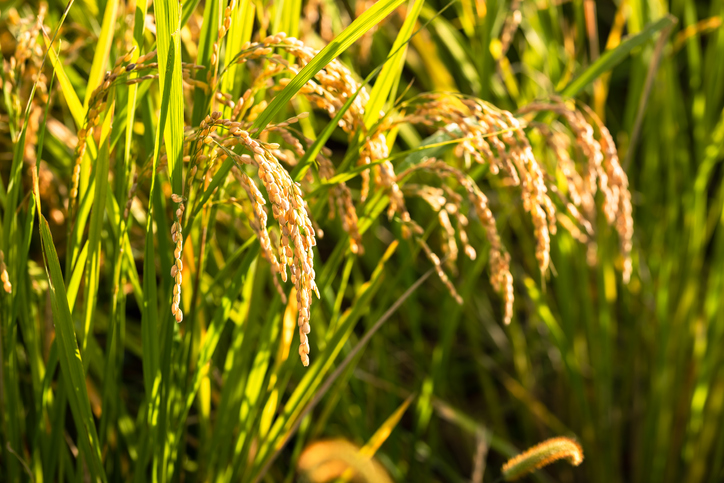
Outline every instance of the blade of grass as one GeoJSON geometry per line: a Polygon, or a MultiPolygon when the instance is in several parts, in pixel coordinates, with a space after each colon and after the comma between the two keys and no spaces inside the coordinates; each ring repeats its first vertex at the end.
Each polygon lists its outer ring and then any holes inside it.
{"type": "Polygon", "coordinates": [[[232,448],[232,441],[245,384],[243,383],[247,368],[246,361],[251,355],[249,339],[253,338],[254,329],[247,330],[252,306],[255,283],[258,283],[256,273],[259,269],[257,261],[252,263],[241,293],[242,301],[238,309],[239,316],[235,320],[236,324],[232,333],[232,341],[226,359],[224,369],[224,380],[229,382],[222,388],[217,412],[218,417],[214,434],[209,450],[209,474],[221,474],[228,466],[228,458],[232,448]]]}
{"type": "MultiPolygon", "coordinates": [[[[0,323],[0,357],[2,361],[0,372],[0,379],[3,383],[3,422],[7,432],[7,443],[3,448],[8,465],[8,476],[13,480],[19,477],[17,461],[10,453],[16,449],[20,451],[21,422],[16,351],[17,328],[16,323],[17,306],[21,302],[20,295],[25,293],[20,287],[21,274],[26,273],[26,266],[22,262],[28,250],[23,250],[17,209],[22,187],[21,181],[24,155],[26,146],[27,130],[30,120],[31,107],[40,78],[39,75],[33,84],[26,104],[21,131],[15,141],[8,185],[3,202],[4,214],[0,236],[0,249],[4,248],[10,270],[9,279],[15,289],[7,302],[3,299],[0,303],[0,313],[3,319],[0,323]]],[[[72,0],[66,8],[53,35],[54,40],[70,9],[72,0]]],[[[47,51],[41,64],[41,70],[47,58],[47,51]]],[[[48,50],[52,51],[52,41],[48,41],[48,50]]]]}
{"type": "Polygon", "coordinates": [[[41,239],[50,289],[50,295],[53,308],[53,316],[56,327],[56,339],[58,343],[58,352],[61,369],[69,388],[68,398],[79,437],[92,479],[106,482],[106,477],[101,460],[101,453],[95,426],[91,412],[86,385],[83,364],[78,348],[70,310],[68,306],[63,277],[49,226],[45,218],[41,217],[40,222],[41,239]]]}
{"type": "Polygon", "coordinates": [[[413,34],[413,30],[424,4],[424,0],[411,0],[408,4],[408,12],[404,22],[391,48],[392,58],[386,61],[370,93],[369,99],[365,107],[365,114],[364,119],[365,125],[368,129],[380,119],[381,111],[388,105],[394,101],[397,94],[397,89],[404,65],[407,49],[407,45],[413,34]]]}
{"type": "MultiPolygon", "coordinates": [[[[219,0],[206,1],[204,8],[204,20],[201,30],[198,42],[198,50],[196,64],[206,66],[210,66],[210,61],[212,54],[212,48],[218,37],[218,33],[221,20],[220,16],[223,9],[222,2],[219,0]]],[[[194,87],[194,96],[193,109],[191,121],[193,126],[198,126],[207,114],[210,106],[213,93],[207,93],[203,88],[194,87]]],[[[195,78],[200,81],[207,82],[208,67],[196,71],[195,78]]]]}
{"type": "Polygon", "coordinates": [[[664,48],[673,28],[677,21],[675,18],[672,23],[663,28],[656,43],[656,46],[647,73],[642,95],[640,97],[636,118],[627,149],[625,158],[622,164],[623,169],[628,171],[640,132],[648,100],[663,52],[664,48]]]}
{"type": "Polygon", "coordinates": [[[414,393],[409,395],[406,399],[385,421],[372,436],[364,446],[360,449],[360,453],[368,457],[372,457],[379,449],[389,437],[393,430],[399,423],[402,417],[416,396],[416,394],[414,393]]]}
{"type": "MultiPolygon", "coordinates": [[[[101,254],[101,234],[105,214],[106,192],[108,188],[108,175],[110,152],[110,134],[115,106],[115,102],[112,98],[108,104],[108,108],[103,122],[100,141],[101,147],[95,167],[95,202],[92,211],[88,246],[89,254],[86,266],[84,297],[85,302],[83,332],[81,347],[81,353],[84,354],[87,347],[87,340],[91,335],[93,321],[96,315],[96,308],[100,276],[101,254]]],[[[89,363],[89,358],[85,358],[86,370],[89,363]]]]}
{"type": "Polygon", "coordinates": [[[167,104],[168,118],[163,127],[163,137],[166,148],[169,175],[174,193],[181,194],[182,190],[182,159],[184,128],[183,118],[184,114],[181,63],[182,51],[181,52],[179,3],[172,0],[160,0],[154,3],[156,17],[159,75],[160,88],[163,94],[162,105],[167,104]]]}
{"type": "Polygon", "coordinates": [[[181,419],[183,422],[192,406],[193,401],[199,389],[202,378],[208,373],[208,365],[220,339],[232,308],[233,302],[238,298],[242,291],[253,279],[251,270],[255,269],[256,264],[252,264],[258,255],[259,247],[256,243],[247,253],[239,266],[214,313],[214,316],[200,347],[196,371],[193,375],[184,399],[185,405],[181,419]]]}
{"type": "MultiPolygon", "coordinates": [[[[222,78],[222,91],[231,93],[233,99],[237,99],[241,94],[242,82],[246,73],[245,66],[237,63],[231,65],[227,64],[240,53],[242,45],[246,42],[251,41],[254,18],[255,6],[252,0],[241,0],[232,13],[232,20],[230,29],[227,36],[225,56],[227,69],[228,72],[222,78]]],[[[224,117],[228,118],[231,110],[226,108],[228,111],[224,117]]]]}
{"type": "MultiPolygon", "coordinates": [[[[363,337],[331,375],[327,377],[322,385],[314,391],[314,397],[294,421],[296,421],[284,435],[279,440],[275,445],[274,452],[269,459],[267,458],[265,464],[257,474],[254,481],[259,481],[264,475],[279,453],[286,443],[296,431],[303,418],[318,404],[337,378],[343,372],[345,368],[354,358],[358,352],[362,350],[371,338],[417,288],[433,273],[434,269],[430,269],[413,284],[388,310],[372,327],[363,337]]],[[[344,323],[340,323],[340,328],[339,333],[347,331],[343,329],[344,323]]],[[[332,342],[329,346],[331,350],[336,345],[332,342]]],[[[332,355],[336,355],[336,350],[332,355]]]]}
{"type": "Polygon", "coordinates": [[[86,93],[83,105],[87,110],[89,100],[93,90],[100,85],[110,54],[113,39],[113,35],[116,27],[116,20],[119,2],[115,1],[106,2],[104,13],[103,21],[98,39],[94,46],[94,55],[88,77],[86,93]]]}
{"type": "Polygon", "coordinates": [[[612,69],[625,59],[627,55],[636,48],[643,45],[652,38],[658,32],[672,25],[678,21],[675,17],[668,15],[652,23],[636,35],[628,38],[619,44],[615,49],[607,51],[596,61],[559,92],[563,97],[573,97],[576,95],[604,73],[612,69]]]}

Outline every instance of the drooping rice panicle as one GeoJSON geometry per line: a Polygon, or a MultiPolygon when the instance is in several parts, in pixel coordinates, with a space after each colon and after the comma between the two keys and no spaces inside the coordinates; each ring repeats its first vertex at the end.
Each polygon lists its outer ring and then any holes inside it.
{"type": "Polygon", "coordinates": [[[171,269],[171,276],[174,280],[173,297],[171,311],[177,323],[180,323],[183,319],[183,312],[180,306],[183,264],[182,260],[183,252],[183,237],[181,223],[185,209],[184,198],[177,194],[172,194],[171,199],[178,206],[175,212],[175,220],[172,226],[171,233],[172,240],[175,244],[174,255],[174,263],[171,269]]]}
{"type": "Polygon", "coordinates": [[[8,274],[6,266],[4,262],[4,254],[2,250],[0,250],[0,282],[2,282],[4,291],[9,294],[12,292],[12,285],[9,279],[9,274],[8,274]]]}

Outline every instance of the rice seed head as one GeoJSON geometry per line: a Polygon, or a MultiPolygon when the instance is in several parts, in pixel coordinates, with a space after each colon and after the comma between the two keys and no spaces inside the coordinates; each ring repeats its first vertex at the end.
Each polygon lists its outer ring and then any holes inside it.
{"type": "Polygon", "coordinates": [[[299,185],[292,180],[289,174],[280,164],[272,152],[279,147],[273,143],[267,143],[237,134],[236,140],[254,154],[244,159],[240,156],[233,155],[237,165],[231,172],[246,192],[252,206],[252,212],[250,224],[260,242],[264,258],[270,262],[275,285],[280,294],[284,296],[275,274],[280,274],[283,281],[287,281],[287,268],[289,269],[291,281],[295,286],[299,309],[298,314],[298,325],[300,329],[300,341],[299,352],[302,362],[305,366],[309,364],[310,347],[308,341],[311,299],[312,292],[317,293],[312,249],[316,244],[315,230],[299,185]],[[252,179],[237,167],[243,163],[257,167],[257,174],[268,195],[268,200],[274,218],[278,223],[281,236],[279,246],[275,247],[266,228],[268,216],[266,208],[267,201],[252,179]]]}
{"type": "MultiPolygon", "coordinates": [[[[531,216],[538,269],[545,275],[550,264],[550,236],[555,234],[561,216],[551,198],[553,192],[568,212],[561,224],[572,231],[578,226],[580,241],[592,234],[595,189],[604,192],[604,212],[610,223],[617,214],[630,213],[630,196],[610,136],[591,113],[587,116],[559,100],[531,105],[515,115],[478,99],[451,94],[424,94],[404,103],[369,131],[364,124],[365,108],[370,96],[341,62],[335,60],[320,70],[298,93],[312,104],[334,116],[352,94],[359,93],[338,124],[350,137],[365,131],[358,165],[373,165],[361,172],[362,184],[360,198],[363,202],[374,189],[389,197],[388,217],[401,221],[403,237],[416,237],[420,229],[406,207],[406,175],[419,168],[436,172],[443,182],[441,201],[431,204],[438,215],[443,234],[443,250],[448,270],[454,273],[454,262],[460,250],[473,259],[478,253],[469,243],[466,227],[468,222],[461,208],[465,198],[484,227],[490,247],[490,282],[504,300],[504,323],[512,320],[514,297],[510,257],[501,240],[486,194],[463,171],[437,160],[424,161],[400,174],[389,161],[386,133],[400,123],[420,124],[428,128],[445,129],[459,139],[454,153],[488,167],[491,174],[500,178],[503,187],[517,186],[524,210],[531,216]],[[536,128],[535,123],[526,124],[524,114],[543,109],[554,110],[566,123],[570,136],[543,134],[571,188],[559,192],[549,168],[537,160],[524,128],[536,128]],[[584,172],[579,174],[569,152],[569,145],[580,150],[588,160],[584,172]],[[443,178],[454,178],[466,196],[459,195],[443,178]]],[[[322,232],[312,219],[298,183],[293,182],[279,160],[293,166],[312,142],[292,127],[304,114],[268,126],[260,133],[251,127],[251,122],[266,108],[266,100],[254,100],[259,91],[287,85],[290,78],[278,78],[280,73],[297,73],[314,58],[317,52],[283,33],[270,35],[260,41],[244,43],[241,53],[229,62],[242,64],[253,59],[257,75],[249,88],[235,103],[229,94],[214,92],[219,46],[215,44],[209,81],[215,100],[231,109],[230,119],[222,119],[220,111],[210,114],[193,132],[195,137],[189,142],[187,188],[196,178],[197,164],[206,163],[206,173],[216,158],[233,157],[238,169],[231,170],[251,202],[250,226],[259,239],[264,257],[270,262],[275,289],[284,297],[277,275],[285,282],[290,277],[299,298],[300,357],[305,365],[309,358],[308,326],[312,291],[316,292],[312,249],[322,232]],[[245,165],[255,166],[264,196],[246,170],[245,165]],[[229,154],[228,148],[241,145],[249,154],[229,154]],[[269,210],[279,226],[267,229],[269,210]],[[281,138],[283,145],[268,141],[270,132],[281,138]],[[206,158],[205,145],[221,145],[206,158]]],[[[349,234],[351,252],[363,253],[363,244],[359,233],[355,199],[345,183],[335,183],[329,190],[330,218],[338,216],[344,230],[349,234]]],[[[631,228],[630,215],[614,225],[621,236],[624,255],[624,279],[630,271],[629,257],[631,228]]],[[[442,266],[441,258],[426,244],[424,251],[455,299],[461,300],[442,266]]],[[[336,169],[324,150],[316,157],[320,179],[332,179],[336,169]]],[[[432,193],[431,187],[422,187],[412,193],[432,193]]],[[[181,239],[180,227],[172,236],[175,242],[181,239]]],[[[195,72],[194,66],[184,64],[184,72],[195,72]]],[[[225,25],[219,32],[219,41],[229,28],[225,25]]],[[[177,209],[176,218],[183,216],[183,205],[177,209]]],[[[233,6],[223,12],[227,18],[233,6]]]]}
{"type": "Polygon", "coordinates": [[[2,282],[4,291],[7,293],[12,293],[12,286],[9,280],[9,275],[7,271],[6,266],[4,262],[4,254],[2,250],[0,250],[0,281],[2,282]]]}
{"type": "MultiPolygon", "coordinates": [[[[575,137],[575,143],[587,160],[584,183],[577,187],[577,192],[586,194],[582,201],[584,212],[590,216],[593,212],[593,196],[598,188],[603,194],[603,210],[608,222],[619,234],[620,249],[623,256],[622,278],[626,284],[630,279],[632,268],[630,253],[632,244],[633,230],[632,208],[627,176],[620,165],[615,145],[609,131],[591,109],[584,105],[581,110],[559,98],[553,98],[551,102],[530,104],[520,111],[523,113],[549,111],[563,118],[575,137]],[[588,122],[584,114],[591,120],[592,124],[588,122]],[[598,129],[598,140],[594,135],[598,129]]],[[[568,164],[567,155],[558,155],[559,159],[564,159],[564,164],[568,164]]],[[[562,153],[563,149],[557,148],[556,153],[562,153]]],[[[577,205],[575,197],[571,200],[577,205]]]]}
{"type": "Polygon", "coordinates": [[[183,264],[182,260],[183,252],[183,240],[181,224],[180,223],[185,209],[184,204],[185,198],[175,193],[171,195],[171,200],[179,205],[175,213],[176,219],[172,225],[171,232],[172,239],[175,243],[174,256],[174,264],[171,268],[171,276],[174,280],[172,307],[172,314],[178,324],[183,320],[183,313],[180,308],[181,296],[181,291],[183,264]]]}
{"type": "Polygon", "coordinates": [[[134,174],[132,183],[127,195],[127,198],[124,210],[124,220],[127,220],[129,216],[135,194],[138,188],[138,172],[134,173],[134,174]]]}
{"type": "Polygon", "coordinates": [[[502,470],[503,478],[507,481],[513,481],[527,474],[550,464],[558,460],[564,459],[574,466],[578,466],[583,460],[583,451],[580,445],[572,439],[565,437],[552,438],[540,443],[517,456],[509,460],[503,465],[502,470]]]}

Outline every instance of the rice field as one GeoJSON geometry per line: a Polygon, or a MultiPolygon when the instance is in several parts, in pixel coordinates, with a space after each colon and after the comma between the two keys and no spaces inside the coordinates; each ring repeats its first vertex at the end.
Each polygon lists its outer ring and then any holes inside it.
{"type": "Polygon", "coordinates": [[[1,82],[0,119],[0,444],[0,481],[427,482],[720,482],[724,477],[724,367],[719,348],[724,339],[724,3],[689,0],[442,0],[152,0],[9,0],[0,5],[1,82]]]}

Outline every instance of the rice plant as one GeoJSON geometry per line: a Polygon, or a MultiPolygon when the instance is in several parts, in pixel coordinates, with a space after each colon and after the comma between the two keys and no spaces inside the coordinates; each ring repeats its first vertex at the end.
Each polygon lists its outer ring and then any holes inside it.
{"type": "Polygon", "coordinates": [[[0,109],[0,317],[2,481],[497,481],[522,478],[540,481],[718,481],[724,476],[723,383],[718,347],[724,336],[721,300],[723,194],[719,164],[724,146],[724,5],[690,0],[607,1],[385,0],[199,0],[27,2],[12,0],[0,7],[3,64],[0,109]]]}

